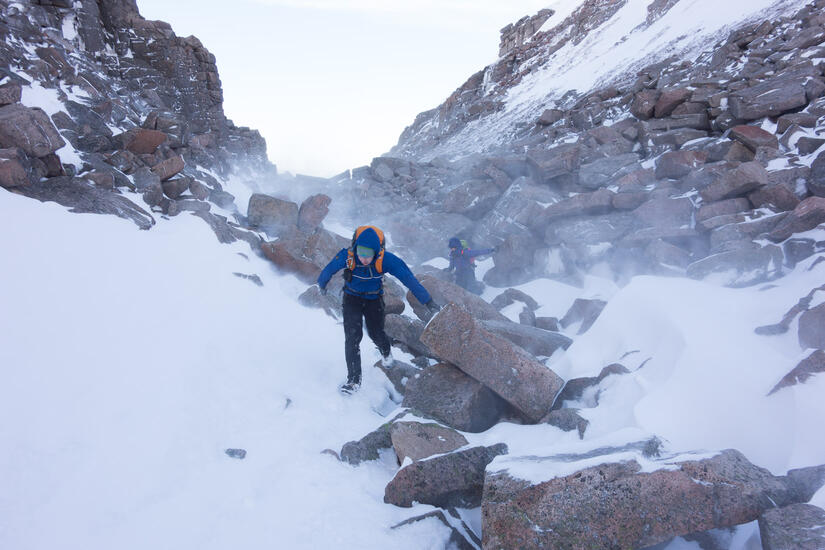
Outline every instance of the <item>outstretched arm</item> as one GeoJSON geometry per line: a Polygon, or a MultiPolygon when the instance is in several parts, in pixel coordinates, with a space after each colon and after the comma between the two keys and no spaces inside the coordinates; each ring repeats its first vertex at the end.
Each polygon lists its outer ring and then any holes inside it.
{"type": "Polygon", "coordinates": [[[384,253],[384,271],[391,274],[400,280],[413,294],[421,304],[428,304],[432,299],[429,293],[417,279],[403,260],[388,252],[384,253]]]}
{"type": "Polygon", "coordinates": [[[493,248],[489,248],[485,249],[469,249],[465,251],[465,255],[471,258],[474,257],[488,254],[492,254],[497,249],[493,248]]]}
{"type": "Polygon", "coordinates": [[[321,272],[317,280],[319,288],[324,289],[333,275],[345,267],[348,253],[347,249],[342,249],[327,265],[321,272]]]}

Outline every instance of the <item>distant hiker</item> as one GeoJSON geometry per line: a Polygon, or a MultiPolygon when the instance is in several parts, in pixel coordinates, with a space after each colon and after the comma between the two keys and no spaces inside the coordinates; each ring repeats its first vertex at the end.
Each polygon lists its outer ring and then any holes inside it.
{"type": "Polygon", "coordinates": [[[354,233],[351,246],[340,251],[323,270],[318,278],[317,283],[322,293],[326,293],[326,287],[333,275],[344,268],[343,320],[345,335],[345,355],[348,373],[347,382],[340,388],[343,393],[351,394],[361,386],[361,371],[360,343],[363,335],[362,318],[365,322],[368,334],[381,353],[383,366],[390,367],[393,363],[390,341],[384,329],[383,274],[388,273],[394,275],[409,289],[418,300],[434,313],[441,308],[435,304],[428,292],[415,277],[403,260],[384,249],[384,236],[380,229],[373,226],[360,226],[354,233]]]}
{"type": "Polygon", "coordinates": [[[445,271],[450,272],[455,270],[455,283],[465,289],[476,294],[481,294],[482,286],[476,279],[474,273],[475,267],[475,257],[495,252],[496,248],[479,249],[475,250],[469,248],[467,242],[456,237],[451,237],[448,242],[448,246],[450,250],[450,262],[449,266],[445,271]]]}

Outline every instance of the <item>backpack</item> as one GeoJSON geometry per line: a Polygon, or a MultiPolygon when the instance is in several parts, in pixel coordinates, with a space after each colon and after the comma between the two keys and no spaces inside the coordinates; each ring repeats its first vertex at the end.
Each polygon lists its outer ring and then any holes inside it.
{"type": "MultiPolygon", "coordinates": [[[[459,254],[463,257],[466,250],[469,250],[469,242],[464,239],[460,239],[461,247],[459,254]]],[[[475,268],[475,257],[470,257],[468,261],[471,267],[475,268]]]]}
{"type": "Polygon", "coordinates": [[[352,238],[351,245],[347,253],[346,268],[344,272],[344,277],[347,281],[351,280],[352,270],[356,267],[355,252],[357,238],[360,236],[363,231],[369,228],[373,229],[379,237],[380,246],[375,263],[375,268],[379,274],[383,274],[383,266],[385,239],[383,232],[378,228],[374,226],[360,226],[355,231],[352,238]]]}

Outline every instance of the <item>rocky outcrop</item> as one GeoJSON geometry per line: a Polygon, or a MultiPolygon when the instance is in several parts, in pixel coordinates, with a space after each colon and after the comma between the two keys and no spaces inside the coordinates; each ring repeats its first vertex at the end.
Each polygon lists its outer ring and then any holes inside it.
{"type": "Polygon", "coordinates": [[[800,550],[820,550],[825,548],[825,510],[809,504],[800,503],[780,508],[776,508],[766,511],[759,519],[759,527],[763,550],[776,550],[793,548],[800,550]]]}
{"type": "Polygon", "coordinates": [[[557,375],[526,352],[505,339],[490,332],[465,309],[451,302],[429,322],[421,338],[439,357],[452,363],[464,372],[494,391],[533,422],[537,422],[549,412],[556,395],[564,383],[557,375]]]}
{"type": "Polygon", "coordinates": [[[788,477],[776,477],[750,463],[738,451],[728,450],[710,458],[670,460],[661,462],[658,469],[642,466],[634,459],[588,466],[573,473],[538,483],[533,483],[513,477],[505,470],[489,473],[485,481],[482,517],[485,548],[546,547],[583,548],[621,547],[638,548],[649,546],[677,536],[754,521],[766,510],[806,501],[812,493],[799,494],[790,472],[788,477]]]}

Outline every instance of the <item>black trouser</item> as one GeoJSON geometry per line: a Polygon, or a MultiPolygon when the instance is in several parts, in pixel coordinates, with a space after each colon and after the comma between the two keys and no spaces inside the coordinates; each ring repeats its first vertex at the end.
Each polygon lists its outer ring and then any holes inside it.
{"type": "Polygon", "coordinates": [[[469,291],[473,286],[476,281],[473,269],[470,267],[466,267],[468,268],[456,269],[455,274],[455,281],[457,285],[469,291]]]}
{"type": "Polygon", "coordinates": [[[360,344],[363,334],[362,317],[366,324],[368,335],[378,348],[382,356],[390,354],[390,341],[384,330],[384,305],[383,298],[367,299],[344,293],[343,302],[343,319],[345,334],[345,354],[348,372],[348,382],[361,383],[361,369],[360,344]]]}

